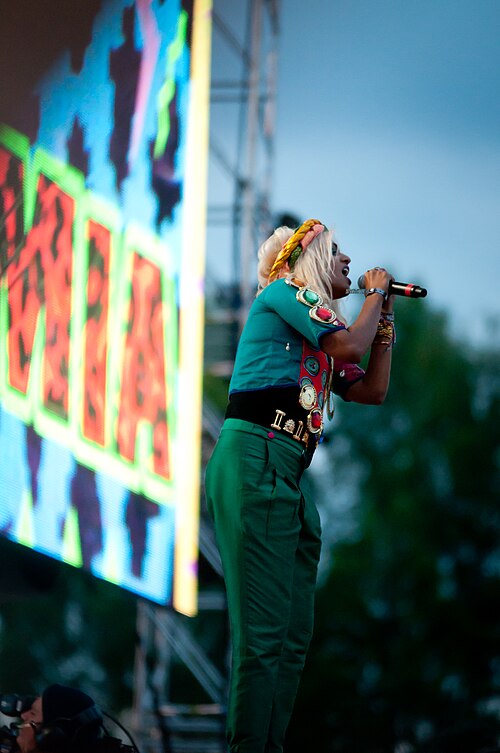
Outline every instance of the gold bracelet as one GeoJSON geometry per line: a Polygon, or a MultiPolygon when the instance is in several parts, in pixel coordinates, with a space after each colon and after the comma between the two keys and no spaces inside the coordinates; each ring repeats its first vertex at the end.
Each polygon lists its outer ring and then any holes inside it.
{"type": "Polygon", "coordinates": [[[379,336],[388,338],[392,341],[394,334],[394,327],[393,323],[389,322],[378,322],[377,328],[375,337],[379,336]]]}
{"type": "Polygon", "coordinates": [[[391,350],[396,341],[395,327],[393,321],[384,319],[381,315],[377,328],[373,342],[375,344],[382,344],[387,346],[386,350],[391,350]]]}

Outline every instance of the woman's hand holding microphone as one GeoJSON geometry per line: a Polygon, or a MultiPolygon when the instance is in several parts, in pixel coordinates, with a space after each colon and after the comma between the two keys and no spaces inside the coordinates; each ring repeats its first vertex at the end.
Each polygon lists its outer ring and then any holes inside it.
{"type": "Polygon", "coordinates": [[[388,296],[389,286],[390,282],[394,280],[393,276],[383,268],[379,267],[375,267],[364,273],[364,282],[365,296],[376,295],[380,295],[383,299],[381,311],[385,313],[392,313],[393,309],[393,296],[388,296]]]}

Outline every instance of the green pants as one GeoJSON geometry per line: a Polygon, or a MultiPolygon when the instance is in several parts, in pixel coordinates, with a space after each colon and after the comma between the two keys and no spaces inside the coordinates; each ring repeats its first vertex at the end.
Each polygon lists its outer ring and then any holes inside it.
{"type": "Polygon", "coordinates": [[[213,518],[225,576],[232,640],[232,668],[227,725],[228,740],[231,753],[281,753],[313,627],[313,602],[320,548],[320,521],[315,505],[305,498],[299,486],[305,460],[300,445],[290,438],[279,436],[269,437],[266,428],[238,419],[229,419],[224,423],[219,440],[207,468],[206,485],[208,509],[213,518]]]}

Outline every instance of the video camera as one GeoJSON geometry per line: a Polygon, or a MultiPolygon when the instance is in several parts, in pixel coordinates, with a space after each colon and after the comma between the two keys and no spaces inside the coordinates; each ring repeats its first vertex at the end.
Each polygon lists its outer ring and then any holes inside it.
{"type": "Polygon", "coordinates": [[[14,694],[6,695],[0,695],[0,713],[10,717],[19,717],[24,712],[30,709],[36,698],[36,695],[28,695],[22,696],[14,694]]]}
{"type": "MultiPolygon", "coordinates": [[[[105,712],[101,712],[119,726],[130,739],[132,745],[126,745],[118,738],[112,737],[102,725],[102,735],[92,743],[90,753],[139,753],[138,749],[129,733],[122,724],[105,712]]],[[[0,694],[0,713],[6,716],[20,719],[22,714],[30,709],[37,696],[33,695],[0,694]]],[[[19,753],[17,739],[19,732],[19,722],[13,722],[8,726],[0,726],[0,753],[19,753]]],[[[51,727],[42,728],[42,733],[50,733],[45,736],[49,739],[52,732],[51,727]]],[[[38,748],[42,751],[47,749],[41,743],[38,748]]],[[[99,717],[102,722],[102,717],[99,717]]]]}
{"type": "MultiPolygon", "coordinates": [[[[30,709],[36,697],[32,695],[21,696],[14,694],[5,694],[0,696],[0,712],[6,716],[19,718],[22,713],[30,709]]],[[[18,728],[18,724],[14,722],[7,726],[0,727],[0,753],[9,753],[19,750],[17,744],[18,728]]]]}

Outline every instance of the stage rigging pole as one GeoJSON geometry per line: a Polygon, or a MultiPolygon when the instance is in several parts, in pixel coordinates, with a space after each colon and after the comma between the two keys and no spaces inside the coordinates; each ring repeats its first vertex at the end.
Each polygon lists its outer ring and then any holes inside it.
{"type": "MultiPolygon", "coordinates": [[[[237,338],[254,295],[256,283],[255,266],[257,248],[272,228],[270,197],[274,152],[274,118],[276,99],[276,69],[278,54],[279,0],[250,0],[234,3],[229,0],[214,0],[213,25],[207,247],[207,316],[205,330],[205,368],[217,374],[228,373],[232,368],[237,338]],[[212,238],[213,230],[223,231],[228,249],[232,246],[233,265],[230,280],[218,277],[221,241],[212,238]],[[213,290],[217,291],[218,305],[210,304],[213,290]]],[[[185,618],[173,611],[142,602],[138,605],[136,658],[134,677],[134,727],[142,753],[225,753],[224,716],[228,666],[227,624],[221,566],[210,523],[205,519],[201,504],[200,539],[200,573],[212,572],[207,590],[203,574],[200,578],[199,615],[195,618],[185,618]],[[203,703],[179,702],[172,680],[173,666],[178,674],[180,666],[195,680],[207,700],[203,703]],[[226,629],[218,642],[204,630],[204,625],[213,625],[215,614],[220,614],[226,629]],[[210,655],[210,644],[225,643],[224,672],[220,667],[222,657],[210,655]],[[197,634],[211,640],[197,639],[197,634]]],[[[204,400],[202,478],[205,464],[215,443],[222,419],[204,400]]]]}

